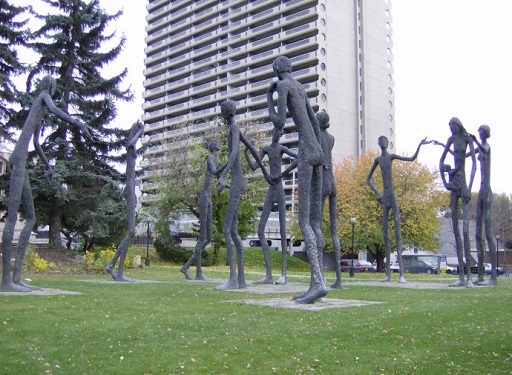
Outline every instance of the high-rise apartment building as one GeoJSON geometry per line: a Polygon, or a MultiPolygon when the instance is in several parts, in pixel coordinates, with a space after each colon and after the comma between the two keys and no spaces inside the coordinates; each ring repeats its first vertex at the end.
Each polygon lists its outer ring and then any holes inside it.
{"type": "MultiPolygon", "coordinates": [[[[268,118],[266,95],[269,84],[276,79],[271,64],[277,56],[285,55],[292,60],[293,74],[304,86],[315,111],[326,110],[330,116],[330,132],[336,139],[332,157],[339,162],[349,155],[359,155],[370,149],[378,149],[377,138],[385,134],[390,140],[390,150],[394,150],[394,110],[391,5],[389,0],[151,0],[148,4],[144,93],[144,121],[147,129],[142,142],[159,142],[159,145],[147,148],[143,165],[151,167],[144,179],[148,187],[147,178],[158,171],[161,163],[171,153],[176,153],[176,146],[169,147],[165,144],[184,132],[188,132],[193,136],[217,125],[207,121],[218,115],[220,103],[229,98],[237,102],[237,121],[254,120],[261,122],[260,130],[269,131],[272,126],[268,118]],[[184,123],[190,124],[186,129],[178,126],[184,123]]],[[[287,123],[281,142],[292,149],[297,146],[297,134],[292,120],[287,123]]],[[[294,183],[293,176],[283,182],[289,193],[294,183]]]]}

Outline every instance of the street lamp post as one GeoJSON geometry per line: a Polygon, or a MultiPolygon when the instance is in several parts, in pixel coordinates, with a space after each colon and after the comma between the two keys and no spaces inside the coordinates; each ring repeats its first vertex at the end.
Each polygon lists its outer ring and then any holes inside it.
{"type": "Polygon", "coordinates": [[[353,262],[354,258],[354,231],[356,220],[355,216],[351,218],[352,232],[352,255],[350,273],[350,277],[354,277],[354,270],[353,266],[354,266],[353,262]]]}
{"type": "Polygon", "coordinates": [[[497,268],[498,264],[498,260],[499,258],[498,259],[499,242],[500,236],[498,233],[496,236],[496,255],[495,264],[497,268]]]}
{"type": "Polygon", "coordinates": [[[146,256],[145,265],[148,266],[150,265],[149,251],[149,247],[150,231],[150,223],[148,220],[147,225],[147,238],[146,245],[147,243],[146,250],[146,256]]]}

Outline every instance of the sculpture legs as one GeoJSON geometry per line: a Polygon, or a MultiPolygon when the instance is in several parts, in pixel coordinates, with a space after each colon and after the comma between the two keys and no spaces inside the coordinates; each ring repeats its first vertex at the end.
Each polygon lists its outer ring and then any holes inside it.
{"type": "Polygon", "coordinates": [[[270,250],[264,232],[266,223],[267,223],[270,213],[270,209],[273,203],[270,199],[269,195],[267,195],[263,208],[260,219],[258,227],[258,238],[259,238],[264,257],[266,273],[264,278],[253,283],[256,284],[273,284],[270,254],[270,250]]]}
{"type": "Polygon", "coordinates": [[[2,251],[3,273],[2,277],[1,290],[15,292],[26,292],[31,290],[31,287],[21,281],[21,267],[32,228],[35,223],[35,213],[31,191],[28,176],[24,169],[13,168],[11,172],[10,191],[8,199],[8,213],[2,238],[2,251]],[[14,230],[17,220],[17,215],[18,209],[21,203],[26,211],[26,222],[20,234],[12,278],[11,275],[11,253],[14,230]],[[22,185],[21,189],[15,188],[22,185]]]}
{"type": "Polygon", "coordinates": [[[406,283],[404,275],[404,270],[402,252],[401,230],[400,229],[400,218],[398,206],[395,204],[393,208],[394,217],[395,231],[395,238],[397,254],[399,266],[399,283],[406,283]]]}
{"type": "Polygon", "coordinates": [[[477,253],[477,257],[478,277],[474,284],[480,284],[484,282],[484,242],[483,235],[482,208],[480,196],[478,198],[476,212],[476,223],[475,238],[477,253]]]}
{"type": "Polygon", "coordinates": [[[479,277],[476,282],[481,285],[497,285],[497,265],[496,254],[497,250],[494,241],[494,236],[492,224],[492,213],[491,209],[492,205],[492,192],[482,199],[479,194],[477,206],[477,211],[476,218],[477,216],[476,229],[476,242],[479,266],[479,277]],[[483,268],[484,248],[484,241],[482,233],[483,231],[483,224],[485,224],[485,238],[487,242],[489,253],[491,260],[491,273],[489,279],[486,281],[483,280],[484,266],[483,268]],[[480,267],[482,270],[482,280],[480,280],[480,267]]]}
{"type": "Polygon", "coordinates": [[[195,261],[196,265],[196,275],[195,280],[207,281],[211,280],[202,274],[202,269],[201,265],[202,257],[202,252],[211,241],[212,237],[212,229],[211,225],[212,221],[211,214],[211,204],[208,204],[207,207],[204,207],[206,211],[203,212],[203,208],[201,208],[200,217],[200,233],[195,247],[194,252],[184,265],[180,268],[180,272],[184,274],[186,279],[191,280],[193,279],[188,270],[191,264],[195,261]]]}
{"type": "Polygon", "coordinates": [[[386,259],[385,270],[385,278],[380,281],[383,282],[389,282],[391,279],[391,268],[390,270],[391,260],[390,246],[389,235],[389,209],[384,206],[383,209],[383,225],[382,223],[383,231],[383,236],[385,247],[385,255],[386,259]]]}
{"type": "Polygon", "coordinates": [[[32,287],[22,281],[21,280],[21,271],[23,262],[31,233],[36,221],[35,212],[33,201],[32,192],[29,183],[28,175],[27,173],[24,184],[22,195],[22,203],[25,214],[25,224],[19,236],[17,252],[13,273],[13,280],[14,284],[31,289],[32,287]]]}
{"type": "Polygon", "coordinates": [[[305,247],[311,268],[311,281],[309,290],[303,295],[295,299],[298,303],[312,303],[327,294],[327,290],[320,265],[318,253],[319,249],[323,249],[323,238],[321,230],[321,205],[322,201],[321,196],[321,165],[313,167],[305,163],[299,166],[299,185],[301,180],[307,183],[299,187],[299,209],[298,214],[299,223],[305,243],[305,247]]]}
{"type": "Polygon", "coordinates": [[[286,238],[286,204],[284,199],[278,201],[279,219],[280,226],[281,246],[281,254],[282,258],[281,271],[281,275],[279,279],[274,283],[279,284],[286,284],[287,280],[287,264],[288,250],[288,246],[286,238]]]}
{"type": "Polygon", "coordinates": [[[226,213],[227,212],[224,224],[223,233],[225,238],[227,250],[227,258],[230,270],[230,279],[225,283],[214,288],[218,290],[246,288],[243,266],[244,268],[243,251],[242,242],[238,234],[238,221],[237,217],[239,201],[241,195],[241,191],[236,191],[232,185],[226,213]],[[237,278],[237,270],[236,257],[238,254],[238,266],[239,274],[237,278]]]}
{"type": "MultiPolygon", "coordinates": [[[[337,221],[336,198],[336,194],[329,194],[329,219],[331,236],[333,244],[334,250],[336,268],[335,269],[336,276],[336,280],[331,286],[331,288],[340,289],[342,288],[342,284],[340,267],[341,253],[341,247],[339,239],[337,232],[337,221]]],[[[322,210],[325,206],[325,200],[327,196],[323,196],[322,210]]]]}
{"type": "Polygon", "coordinates": [[[462,207],[463,211],[463,245],[465,260],[467,267],[467,287],[471,288],[474,286],[472,280],[470,263],[471,257],[471,249],[469,233],[469,202],[464,202],[462,207]]]}
{"type": "MultiPolygon", "coordinates": [[[[457,257],[458,261],[458,281],[449,285],[449,286],[454,287],[464,286],[464,263],[463,250],[462,239],[460,234],[458,214],[458,207],[459,209],[458,198],[453,191],[451,194],[451,202],[450,206],[452,214],[452,223],[455,241],[457,257]]],[[[467,273],[470,273],[470,266],[468,265],[467,273]]]]}

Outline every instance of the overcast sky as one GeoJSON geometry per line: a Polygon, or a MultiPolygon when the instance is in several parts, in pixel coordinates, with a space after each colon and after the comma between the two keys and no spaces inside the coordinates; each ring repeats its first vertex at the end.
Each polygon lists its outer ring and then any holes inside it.
{"type": "MultiPolygon", "coordinates": [[[[476,134],[479,126],[485,123],[491,127],[492,169],[491,187],[495,193],[512,193],[511,180],[507,158],[512,157],[506,150],[512,151],[511,128],[512,115],[507,110],[512,107],[512,56],[511,46],[512,24],[509,20],[512,14],[512,0],[431,0],[427,1],[391,0],[392,15],[395,91],[396,153],[412,154],[420,140],[425,137],[445,142],[450,135],[448,124],[451,117],[458,117],[469,132],[476,134]]],[[[112,68],[115,73],[121,67],[127,66],[130,74],[128,79],[137,99],[132,103],[120,106],[117,126],[128,127],[142,116],[142,104],[144,57],[145,18],[147,0],[122,1],[100,0],[104,8],[111,14],[123,6],[124,14],[120,21],[116,22],[117,32],[127,37],[127,44],[122,56],[112,68]]],[[[428,145],[422,147],[418,160],[433,168],[437,166],[443,149],[438,146],[428,145]]],[[[480,180],[478,171],[472,191],[478,191],[480,180]]],[[[38,0],[16,0],[40,6],[38,0]]]]}

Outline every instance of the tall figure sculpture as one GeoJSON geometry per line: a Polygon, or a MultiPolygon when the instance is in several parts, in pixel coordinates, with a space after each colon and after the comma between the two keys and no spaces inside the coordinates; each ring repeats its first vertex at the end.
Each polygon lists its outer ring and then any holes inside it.
{"type": "Polygon", "coordinates": [[[33,137],[34,148],[47,167],[49,176],[51,176],[52,169],[40,146],[39,139],[42,121],[48,110],[61,119],[79,128],[85,137],[92,139],[88,126],[81,123],[57,107],[52,99],[56,89],[56,80],[48,74],[41,81],[38,88],[39,92],[30,109],[28,115],[9,160],[10,180],[7,213],[7,218],[2,237],[2,259],[3,271],[1,287],[2,291],[25,292],[32,290],[30,286],[21,281],[21,268],[26,249],[36,219],[32,194],[28,174],[26,170],[26,161],[30,139],[33,137]],[[20,234],[12,277],[10,269],[11,254],[14,230],[20,205],[23,205],[26,222],[20,234]]]}
{"type": "Polygon", "coordinates": [[[481,143],[474,136],[472,137],[477,146],[476,153],[478,153],[478,159],[480,163],[481,181],[476,208],[476,242],[478,266],[478,276],[476,283],[483,285],[497,285],[497,268],[496,249],[494,241],[493,225],[492,220],[492,207],[493,195],[490,184],[491,170],[491,149],[487,140],[490,136],[490,127],[487,125],[481,125],[478,130],[481,143]],[[483,235],[483,226],[485,226],[485,237],[491,258],[491,274],[488,281],[484,282],[484,249],[485,247],[483,235]]]}
{"type": "Polygon", "coordinates": [[[378,139],[378,144],[381,149],[381,155],[375,159],[367,177],[367,183],[377,196],[378,201],[383,205],[383,237],[385,242],[386,262],[386,277],[380,281],[387,282],[391,280],[390,265],[390,257],[389,222],[389,210],[393,209],[394,220],[395,242],[399,266],[399,283],[406,283],[403,266],[402,257],[402,243],[401,238],[399,209],[395,194],[392,173],[392,160],[413,161],[417,158],[421,145],[427,144],[426,139],[423,139],[418,146],[414,155],[407,157],[394,154],[390,154],[387,150],[389,142],[386,136],[380,136],[378,139]],[[378,165],[380,167],[382,176],[383,188],[383,194],[378,190],[372,180],[372,176],[378,165]]]}
{"type": "Polygon", "coordinates": [[[286,121],[286,114],[288,110],[296,126],[299,140],[298,145],[297,169],[298,179],[298,219],[311,269],[311,280],[309,290],[305,293],[294,298],[299,303],[312,303],[327,294],[327,290],[321,268],[321,254],[324,242],[321,227],[322,179],[322,166],[324,162],[324,156],[322,148],[319,142],[320,132],[319,125],[304,89],[300,83],[291,76],[292,68],[290,60],[284,56],[280,56],[273,63],[273,70],[279,80],[268,87],[267,100],[270,118],[276,128],[282,129],[286,121]],[[273,95],[275,91],[277,95],[277,112],[274,106],[273,95]]]}
{"type": "Polygon", "coordinates": [[[459,276],[458,281],[449,286],[464,286],[464,258],[465,258],[467,269],[467,286],[472,288],[473,284],[470,271],[471,261],[469,231],[469,203],[471,196],[471,190],[476,170],[476,161],[475,152],[472,139],[458,118],[454,117],[449,121],[449,126],[452,134],[448,139],[439,162],[439,167],[442,181],[446,189],[450,191],[450,205],[458,262],[459,276]],[[468,147],[472,163],[469,186],[466,181],[466,176],[465,161],[467,156],[466,151],[468,147]],[[462,200],[463,224],[463,243],[461,238],[459,226],[459,199],[462,200]],[[445,158],[449,152],[453,155],[454,161],[454,167],[445,164],[445,158]],[[445,173],[448,173],[449,179],[447,182],[445,173]]]}
{"type": "Polygon", "coordinates": [[[325,162],[323,166],[322,179],[322,218],[326,199],[329,198],[329,222],[332,240],[335,253],[336,271],[336,282],[330,286],[333,288],[342,288],[340,269],[340,261],[341,247],[337,232],[337,210],[336,199],[337,191],[332,166],[332,150],[334,145],[335,139],[327,130],[330,126],[329,115],[324,111],[320,111],[316,115],[320,128],[320,141],[325,157],[325,162]]]}
{"type": "Polygon", "coordinates": [[[198,199],[199,211],[199,220],[200,224],[199,229],[199,235],[194,252],[188,260],[180,269],[187,279],[193,279],[187,270],[195,259],[196,265],[196,280],[201,280],[205,281],[210,280],[202,274],[201,261],[202,252],[212,240],[212,212],[211,189],[211,184],[214,176],[218,176],[226,166],[219,167],[217,156],[220,149],[218,141],[211,141],[208,146],[210,153],[206,161],[206,172],[203,187],[198,199]]]}
{"type": "Polygon", "coordinates": [[[128,229],[127,233],[119,245],[112,259],[105,268],[115,281],[124,282],[130,282],[132,280],[124,276],[124,265],[130,241],[135,234],[135,214],[137,201],[135,191],[135,171],[137,154],[136,149],[136,144],[143,132],[143,123],[137,120],[132,126],[126,142],[126,158],[125,187],[123,193],[126,200],[127,224],[128,229]],[[117,274],[114,271],[116,263],[119,258],[117,274]]]}
{"type": "MultiPolygon", "coordinates": [[[[276,284],[286,284],[287,251],[286,228],[286,203],[284,189],[279,180],[271,181],[263,207],[260,218],[258,228],[258,235],[264,255],[264,259],[266,268],[266,274],[264,278],[255,282],[257,284],[273,284],[269,245],[265,237],[265,227],[274,204],[278,205],[282,255],[282,269],[280,278],[276,282],[276,284]]],[[[282,157],[284,153],[296,159],[297,155],[291,151],[285,146],[278,143],[282,135],[283,131],[274,127],[272,131],[272,140],[271,144],[263,148],[258,155],[260,164],[264,157],[268,155],[270,176],[278,176],[281,172],[282,157]]],[[[249,149],[246,148],[245,155],[250,168],[254,171],[258,168],[258,163],[253,163],[248,154],[249,149]]]]}
{"type": "MultiPolygon", "coordinates": [[[[223,229],[227,248],[227,256],[230,269],[230,277],[227,282],[215,288],[219,290],[245,288],[246,284],[244,270],[243,246],[238,231],[238,216],[239,204],[242,193],[245,187],[245,182],[240,162],[240,155],[239,146],[241,141],[252,152],[254,157],[257,157],[257,152],[247,139],[242,135],[238,126],[234,118],[236,113],[236,105],[234,101],[230,100],[226,100],[221,105],[221,116],[225,121],[229,128],[228,135],[228,148],[229,158],[224,170],[221,173],[218,179],[218,190],[221,191],[226,187],[230,189],[229,197],[223,229]],[[227,173],[231,173],[231,186],[226,183],[227,173]],[[235,266],[235,250],[237,264],[235,266]],[[238,277],[237,274],[237,267],[238,265],[238,277]]],[[[263,167],[261,166],[266,179],[270,180],[263,167]]]]}

